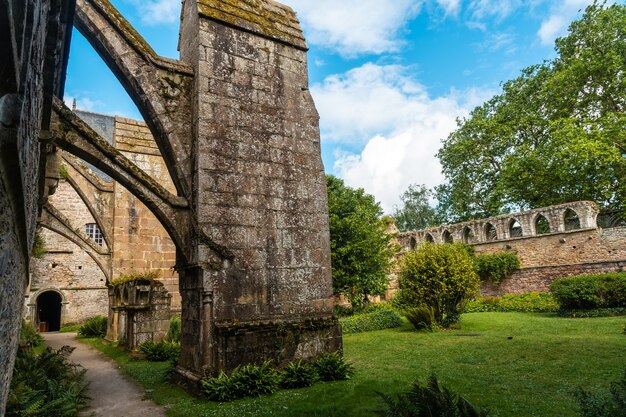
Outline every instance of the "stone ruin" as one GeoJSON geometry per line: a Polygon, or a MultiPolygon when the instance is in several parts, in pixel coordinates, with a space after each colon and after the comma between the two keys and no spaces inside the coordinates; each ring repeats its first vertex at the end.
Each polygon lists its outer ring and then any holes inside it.
{"type": "Polygon", "coordinates": [[[1,339],[9,341],[0,347],[3,405],[17,341],[30,250],[33,245],[36,215],[59,180],[59,159],[54,150],[61,149],[95,166],[127,189],[151,210],[175,243],[182,311],[182,354],[176,373],[179,380],[192,386],[205,375],[233,368],[242,363],[273,359],[278,366],[296,358],[309,359],[341,349],[341,328],[332,313],[333,303],[325,180],[320,153],[319,118],[308,88],[306,44],[294,11],[270,0],[184,0],[181,19],[180,61],[160,57],[107,0],[75,0],[31,0],[11,0],[0,9],[1,46],[8,63],[2,65],[1,117],[2,151],[0,271],[2,301],[1,339]],[[140,110],[164,158],[176,191],[170,193],[76,116],[61,100],[72,20],[111,69],[140,110]],[[34,24],[22,26],[24,16],[34,24]]]}

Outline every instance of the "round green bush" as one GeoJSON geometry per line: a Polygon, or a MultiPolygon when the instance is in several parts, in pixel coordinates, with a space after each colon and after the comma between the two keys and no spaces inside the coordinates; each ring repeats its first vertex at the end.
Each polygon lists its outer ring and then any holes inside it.
{"type": "Polygon", "coordinates": [[[610,274],[591,275],[587,275],[557,279],[550,286],[550,291],[562,308],[567,310],[578,309],[621,308],[626,307],[626,273],[608,273],[610,274]]]}
{"type": "Polygon", "coordinates": [[[416,307],[424,305],[432,308],[436,324],[446,327],[458,321],[466,300],[472,298],[478,293],[480,281],[476,273],[473,260],[465,244],[441,244],[425,243],[414,251],[408,253],[401,262],[401,267],[398,281],[400,290],[398,296],[401,303],[408,307],[416,307]]]}
{"type": "Polygon", "coordinates": [[[388,309],[374,310],[371,313],[359,314],[340,319],[343,333],[356,333],[398,327],[402,325],[402,319],[395,311],[388,309]]]}

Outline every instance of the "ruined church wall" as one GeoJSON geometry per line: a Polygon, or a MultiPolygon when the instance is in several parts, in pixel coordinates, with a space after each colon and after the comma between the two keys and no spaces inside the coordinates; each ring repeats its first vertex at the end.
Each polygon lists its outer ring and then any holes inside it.
{"type": "MultiPolygon", "coordinates": [[[[121,185],[115,183],[114,206],[114,218],[113,277],[134,272],[149,270],[159,271],[159,279],[172,296],[172,309],[180,310],[180,298],[178,288],[178,275],[173,269],[176,262],[176,247],[163,227],[149,209],[121,185]]],[[[172,193],[176,192],[160,152],[146,123],[115,116],[114,141],[116,148],[141,169],[172,193]]]]}
{"type": "MultiPolygon", "coordinates": [[[[65,237],[55,232],[42,228],[39,233],[45,245],[45,252],[41,258],[31,258],[30,267],[30,285],[26,300],[26,307],[25,316],[35,322],[37,318],[36,304],[38,295],[47,290],[55,290],[61,293],[63,297],[63,304],[61,320],[61,325],[76,323],[97,315],[107,316],[108,306],[106,279],[105,275],[92,258],[82,249],[65,237]]],[[[55,206],[70,222],[72,227],[84,233],[86,223],[96,223],[91,214],[80,197],[68,181],[61,179],[54,195],[49,198],[49,202],[55,206]]]]}

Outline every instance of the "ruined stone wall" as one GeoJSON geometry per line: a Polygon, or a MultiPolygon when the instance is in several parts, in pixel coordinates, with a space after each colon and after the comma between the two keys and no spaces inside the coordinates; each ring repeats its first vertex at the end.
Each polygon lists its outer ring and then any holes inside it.
{"type": "Polygon", "coordinates": [[[41,131],[47,129],[49,122],[50,101],[53,95],[61,95],[67,54],[65,38],[73,13],[72,2],[57,0],[6,0],[0,8],[0,54],[3,58],[0,64],[0,299],[0,414],[3,415],[17,347],[24,296],[28,281],[28,262],[35,235],[35,227],[39,204],[54,186],[45,180],[46,152],[52,150],[39,144],[41,131]]]}
{"type": "Polygon", "coordinates": [[[521,264],[521,270],[495,287],[486,282],[482,287],[482,295],[493,296],[511,293],[524,293],[534,291],[547,291],[551,282],[564,276],[621,271],[626,263],[626,227],[601,228],[597,226],[597,218],[599,211],[595,203],[583,201],[570,203],[453,225],[445,225],[424,230],[400,233],[398,239],[405,252],[425,241],[445,242],[447,237],[448,241],[461,241],[472,245],[477,254],[491,254],[509,251],[517,253],[521,264]],[[496,233],[489,235],[487,230],[492,225],[496,233]],[[545,219],[543,230],[540,226],[541,218],[545,219]],[[520,226],[517,230],[512,226],[516,223],[520,226]]]}
{"type": "MultiPolygon", "coordinates": [[[[115,186],[113,277],[134,272],[153,270],[159,271],[159,279],[172,296],[172,308],[180,311],[180,298],[178,290],[178,275],[173,269],[176,262],[176,249],[170,237],[155,216],[141,202],[117,182],[115,186]]],[[[142,122],[115,116],[114,142],[116,147],[135,164],[172,193],[176,192],[160,152],[147,126],[142,122]]]]}
{"type": "Polygon", "coordinates": [[[308,87],[306,48],[295,14],[288,8],[270,1],[218,2],[186,0],[180,43],[181,59],[193,64],[196,75],[194,89],[195,172],[194,206],[199,226],[217,248],[227,248],[228,259],[219,263],[199,251],[199,262],[207,268],[202,277],[187,272],[181,282],[183,301],[183,338],[190,341],[210,338],[183,351],[181,364],[197,372],[200,365],[210,372],[231,368],[241,363],[272,359],[279,363],[296,358],[310,359],[341,348],[340,334],[332,313],[333,304],[325,180],[320,153],[318,118],[308,87]],[[202,335],[203,322],[211,330],[202,335]]]}
{"type": "MultiPolygon", "coordinates": [[[[80,322],[90,317],[98,315],[106,316],[108,309],[107,304],[108,300],[107,295],[106,278],[103,272],[87,253],[67,238],[42,227],[40,233],[45,245],[45,254],[40,258],[32,258],[30,263],[31,283],[26,299],[27,310],[25,312],[26,317],[33,321],[37,320],[36,304],[38,295],[47,290],[53,289],[62,294],[64,301],[61,319],[62,325],[80,322]]],[[[49,198],[50,202],[70,220],[72,227],[84,232],[86,223],[96,223],[80,197],[68,181],[62,179],[55,194],[49,198]]]]}

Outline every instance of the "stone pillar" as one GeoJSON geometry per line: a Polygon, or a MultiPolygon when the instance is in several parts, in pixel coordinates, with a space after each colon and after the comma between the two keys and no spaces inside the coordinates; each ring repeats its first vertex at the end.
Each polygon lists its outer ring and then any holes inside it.
{"type": "Polygon", "coordinates": [[[313,360],[322,354],[342,349],[340,328],[332,313],[333,304],[326,188],[320,151],[318,115],[308,89],[306,46],[293,10],[273,2],[244,0],[240,8],[224,2],[185,0],[180,47],[182,59],[192,64],[196,73],[193,96],[195,152],[193,205],[198,226],[211,243],[197,245],[196,260],[180,268],[180,287],[183,309],[183,351],[178,373],[190,379],[233,368],[240,364],[271,359],[278,366],[295,359],[313,360]]]}

